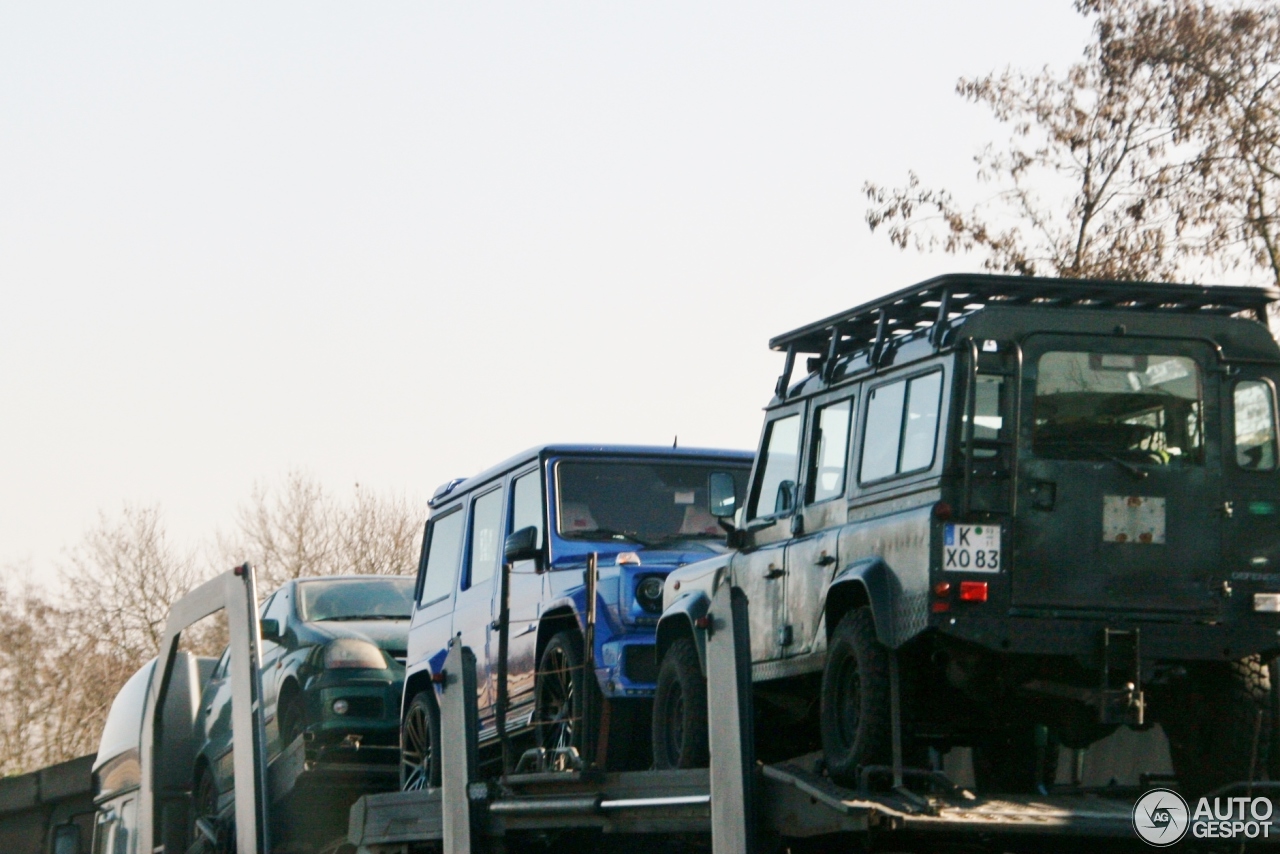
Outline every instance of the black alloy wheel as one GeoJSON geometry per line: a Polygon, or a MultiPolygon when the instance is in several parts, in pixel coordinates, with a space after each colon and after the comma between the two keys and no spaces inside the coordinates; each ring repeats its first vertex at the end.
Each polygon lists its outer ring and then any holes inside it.
{"type": "Polygon", "coordinates": [[[584,659],[581,640],[576,632],[564,631],[554,635],[548,643],[540,659],[535,686],[535,715],[538,745],[550,753],[572,747],[581,750],[584,686],[584,659]]]}
{"type": "Polygon", "coordinates": [[[440,722],[434,699],[428,690],[415,695],[406,712],[401,729],[400,758],[400,787],[402,791],[414,791],[440,786],[440,763],[437,747],[440,743],[440,722]]]}
{"type": "Polygon", "coordinates": [[[658,769],[706,767],[709,763],[707,690],[693,639],[682,637],[673,642],[664,655],[659,671],[654,701],[652,724],[653,761],[658,769]]]}

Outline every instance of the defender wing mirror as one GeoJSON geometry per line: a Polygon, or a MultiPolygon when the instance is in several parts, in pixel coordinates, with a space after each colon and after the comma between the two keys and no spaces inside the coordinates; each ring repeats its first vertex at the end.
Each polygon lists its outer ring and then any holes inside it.
{"type": "Polygon", "coordinates": [[[541,570],[541,553],[539,549],[539,532],[536,526],[528,526],[508,534],[504,542],[504,562],[511,563],[528,560],[534,560],[538,562],[538,569],[541,570]]]}
{"type": "Polygon", "coordinates": [[[262,619],[260,622],[260,633],[262,640],[267,641],[279,642],[282,638],[279,621],[276,619],[262,619]]]}
{"type": "Polygon", "coordinates": [[[797,504],[797,483],[793,480],[784,480],[779,483],[776,496],[774,510],[775,514],[781,514],[794,510],[797,504]]]}

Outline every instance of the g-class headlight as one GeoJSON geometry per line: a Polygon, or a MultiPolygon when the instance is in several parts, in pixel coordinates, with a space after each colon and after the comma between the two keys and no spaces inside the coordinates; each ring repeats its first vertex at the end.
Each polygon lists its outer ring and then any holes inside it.
{"type": "Polygon", "coordinates": [[[326,669],[337,669],[341,668],[382,670],[387,668],[386,658],[378,647],[368,641],[350,638],[333,640],[324,650],[324,665],[326,669]]]}
{"type": "Polygon", "coordinates": [[[662,610],[662,602],[664,583],[663,577],[657,576],[649,576],[639,580],[636,587],[636,601],[644,611],[654,614],[660,614],[662,610]]]}

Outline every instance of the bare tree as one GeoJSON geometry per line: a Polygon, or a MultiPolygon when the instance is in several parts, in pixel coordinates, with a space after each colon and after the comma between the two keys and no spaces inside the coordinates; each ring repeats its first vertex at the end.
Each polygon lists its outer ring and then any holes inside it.
{"type": "Polygon", "coordinates": [[[865,218],[873,231],[884,226],[894,245],[951,252],[981,251],[985,269],[1003,272],[1123,279],[1194,278],[1199,265],[1260,268],[1280,285],[1276,240],[1277,166],[1278,33],[1275,8],[1219,7],[1207,2],[1131,0],[1077,0],[1077,10],[1095,18],[1094,38],[1081,59],[1062,76],[1013,72],[959,81],[957,91],[971,101],[986,105],[1011,131],[1006,147],[988,146],[976,158],[979,182],[995,189],[990,197],[972,206],[959,205],[948,191],[924,187],[914,172],[904,187],[886,188],[868,181],[863,190],[872,205],[865,218]]]}
{"type": "Polygon", "coordinates": [[[351,501],[337,508],[336,551],[338,571],[365,574],[409,574],[416,571],[418,547],[426,515],[423,509],[413,506],[402,496],[374,494],[357,483],[351,501]]]}
{"type": "Polygon", "coordinates": [[[1226,267],[1245,265],[1260,269],[1275,283],[1280,285],[1280,9],[1273,4],[1236,4],[1221,7],[1208,2],[1137,3],[1130,0],[1080,0],[1080,9],[1098,15],[1099,59],[1105,74],[1114,79],[1148,78],[1153,92],[1160,98],[1160,112],[1185,154],[1178,186],[1185,199],[1185,215],[1206,227],[1204,243],[1195,249],[1226,267]]]}
{"type": "Polygon", "coordinates": [[[256,485],[249,502],[237,513],[237,533],[221,539],[221,550],[227,560],[237,563],[246,560],[256,565],[264,593],[295,577],[352,573],[385,574],[409,574],[416,569],[416,545],[426,513],[402,497],[378,495],[357,485],[349,502],[333,498],[312,476],[293,470],[274,488],[256,485]]]}
{"type": "Polygon", "coordinates": [[[111,653],[139,666],[157,653],[170,607],[203,578],[192,552],[176,550],[168,540],[159,508],[126,505],[118,521],[101,514],[99,523],[70,554],[70,568],[64,573],[67,607],[75,616],[72,630],[82,632],[82,643],[111,653]]]}
{"type": "MultiPolygon", "coordinates": [[[[0,588],[0,775],[18,773],[94,751],[112,701],[127,679],[157,653],[171,605],[210,574],[193,551],[172,545],[159,508],[126,505],[118,517],[103,515],[70,552],[63,573],[63,593],[57,596],[34,586],[0,588]]],[[[258,487],[238,516],[238,537],[223,540],[213,563],[223,569],[247,560],[258,565],[264,594],[291,577],[345,573],[407,574],[416,568],[417,543],[425,513],[403,497],[376,494],[357,485],[349,501],[336,500],[309,476],[294,471],[277,488],[258,487]]],[[[197,654],[219,655],[226,644],[226,615],[219,614],[184,632],[182,647],[197,654]]]]}

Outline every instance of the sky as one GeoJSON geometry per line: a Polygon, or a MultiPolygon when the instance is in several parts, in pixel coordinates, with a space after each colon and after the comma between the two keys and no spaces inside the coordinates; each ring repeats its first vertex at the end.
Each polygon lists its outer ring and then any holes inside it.
{"type": "Polygon", "coordinates": [[[46,580],[100,514],[117,515],[125,503],[161,506],[174,541],[194,543],[228,527],[255,485],[303,469],[341,496],[355,484],[424,501],[441,481],[478,471],[536,443],[567,441],[752,448],[782,357],[766,348],[769,337],[941,272],[977,269],[977,259],[900,252],[866,227],[863,182],[901,183],[911,168],[933,185],[973,187],[973,154],[1004,133],[986,112],[954,94],[955,79],[1006,68],[1064,67],[1080,55],[1090,30],[1068,1],[658,2],[71,4],[53,2],[0,4],[0,567],[46,580]]]}

